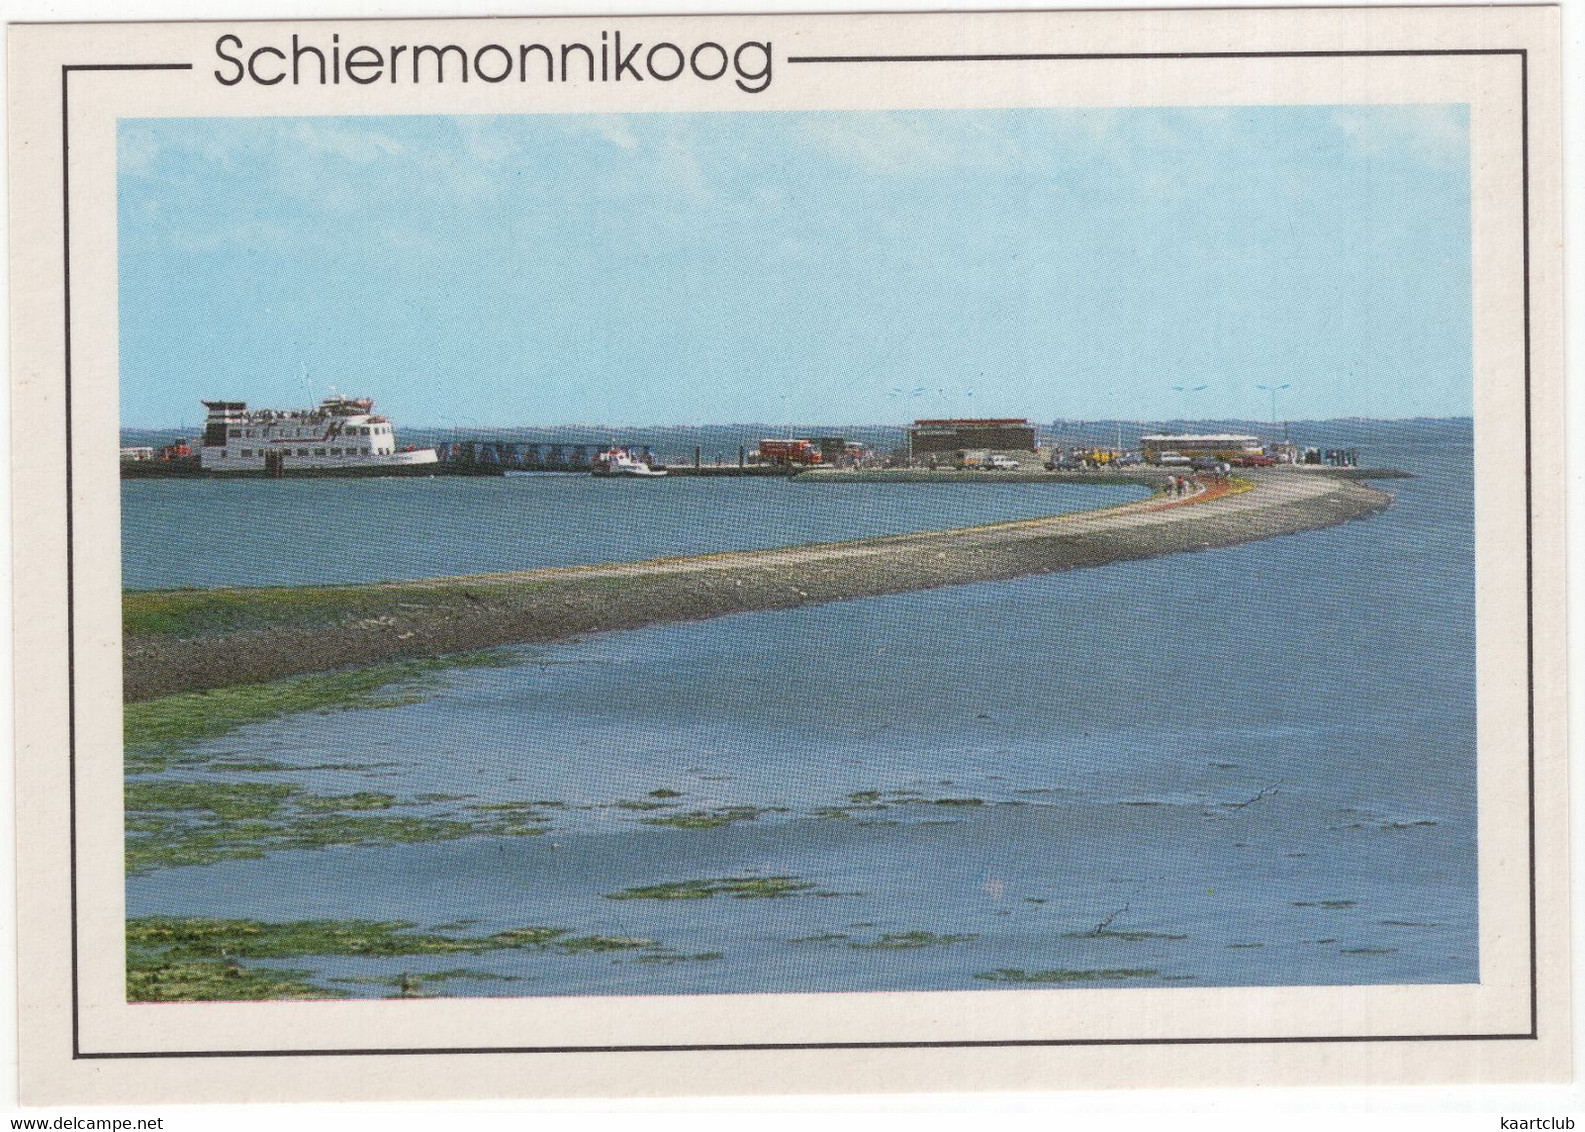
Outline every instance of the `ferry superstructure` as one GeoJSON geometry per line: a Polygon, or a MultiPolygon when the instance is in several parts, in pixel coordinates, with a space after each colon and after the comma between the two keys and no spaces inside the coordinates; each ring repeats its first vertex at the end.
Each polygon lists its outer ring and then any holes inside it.
{"type": "Polygon", "coordinates": [[[328,396],[316,408],[296,410],[250,409],[241,401],[203,401],[207,414],[199,455],[200,470],[210,474],[297,475],[378,475],[431,474],[438,470],[438,455],[433,448],[397,448],[394,427],[386,418],[375,414],[372,399],[328,396]]]}

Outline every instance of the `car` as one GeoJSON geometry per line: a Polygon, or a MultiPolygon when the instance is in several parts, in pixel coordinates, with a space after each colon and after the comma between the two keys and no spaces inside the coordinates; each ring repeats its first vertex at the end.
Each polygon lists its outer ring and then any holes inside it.
{"type": "Polygon", "coordinates": [[[1161,466],[1181,466],[1186,467],[1191,464],[1190,458],[1176,451],[1165,451],[1159,453],[1156,459],[1156,463],[1161,466]]]}
{"type": "Polygon", "coordinates": [[[1221,465],[1221,461],[1214,457],[1199,457],[1191,461],[1191,468],[1196,471],[1215,472],[1220,470],[1221,465]]]}
{"type": "Polygon", "coordinates": [[[1229,462],[1236,466],[1253,468],[1260,467],[1269,467],[1275,465],[1277,461],[1274,457],[1263,454],[1250,454],[1237,457],[1229,462]]]}
{"type": "Polygon", "coordinates": [[[1125,453],[1112,461],[1112,464],[1117,467],[1132,467],[1140,464],[1141,460],[1138,455],[1131,453],[1125,453]]]}
{"type": "Polygon", "coordinates": [[[997,453],[991,455],[984,465],[989,470],[1017,470],[1020,466],[1020,462],[1004,454],[997,453]]]}

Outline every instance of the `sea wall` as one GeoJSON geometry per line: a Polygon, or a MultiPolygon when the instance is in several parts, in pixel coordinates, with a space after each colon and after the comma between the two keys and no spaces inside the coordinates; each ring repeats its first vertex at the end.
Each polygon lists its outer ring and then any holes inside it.
{"type": "Polygon", "coordinates": [[[512,644],[546,642],[588,633],[1053,572],[1229,545],[1334,525],[1384,509],[1392,497],[1365,484],[1331,476],[1280,470],[1257,474],[1233,489],[1186,500],[1148,499],[1093,511],[943,531],[767,550],[371,585],[129,593],[124,598],[124,698],[129,701],[407,658],[459,653],[512,644]]]}

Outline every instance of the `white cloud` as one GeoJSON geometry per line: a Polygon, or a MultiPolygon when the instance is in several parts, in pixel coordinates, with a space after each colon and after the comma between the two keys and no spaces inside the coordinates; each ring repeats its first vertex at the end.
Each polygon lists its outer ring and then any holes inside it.
{"type": "Polygon", "coordinates": [[[1413,156],[1433,164],[1446,165],[1466,162],[1469,153],[1468,108],[1463,104],[1365,106],[1340,108],[1332,114],[1333,123],[1357,152],[1369,157],[1390,152],[1413,156]]]}
{"type": "Polygon", "coordinates": [[[358,164],[369,164],[384,156],[398,155],[404,152],[404,147],[393,138],[371,129],[344,126],[317,119],[296,119],[288,134],[289,140],[297,145],[332,154],[358,164]]]}
{"type": "Polygon", "coordinates": [[[613,144],[625,150],[635,150],[639,143],[624,120],[617,116],[601,116],[590,121],[590,128],[613,144]]]}
{"type": "Polygon", "coordinates": [[[461,136],[465,153],[472,160],[487,165],[499,165],[522,155],[522,146],[498,118],[465,116],[453,119],[461,136]]]}
{"type": "Polygon", "coordinates": [[[149,131],[136,124],[120,128],[117,138],[117,169],[122,174],[141,174],[148,171],[160,152],[159,144],[149,131]]]}
{"type": "Polygon", "coordinates": [[[283,226],[263,221],[253,221],[203,230],[169,230],[169,242],[171,246],[187,251],[212,252],[229,247],[249,249],[264,247],[283,247],[291,240],[292,234],[283,226]]]}
{"type": "Polygon", "coordinates": [[[799,132],[804,140],[834,156],[862,165],[879,172],[912,172],[940,166],[951,158],[950,150],[943,147],[919,119],[893,113],[812,114],[799,120],[799,132]]]}

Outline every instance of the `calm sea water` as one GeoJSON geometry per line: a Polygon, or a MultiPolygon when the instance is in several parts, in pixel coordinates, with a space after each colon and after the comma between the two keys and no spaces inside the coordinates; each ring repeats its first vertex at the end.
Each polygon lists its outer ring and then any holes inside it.
{"type": "MultiPolygon", "coordinates": [[[[517,651],[510,667],[449,672],[421,701],[375,710],[282,719],[237,730],[206,749],[319,769],[249,775],[334,794],[366,789],[418,800],[406,812],[432,815],[487,802],[554,801],[548,835],[274,853],[257,860],[165,869],[128,878],[128,912],[292,919],[363,917],[432,926],[466,920],[477,933],[530,924],[657,940],[682,961],[642,961],[633,953],[488,952],[466,958],[478,976],[440,983],[434,993],[472,996],[998,988],[993,972],[1089,972],[1080,985],[1264,985],[1471,982],[1477,979],[1472,493],[1467,429],[1370,450],[1371,460],[1413,469],[1421,478],[1387,482],[1397,501],[1386,513],[1341,527],[1220,550],[1076,572],[660,627],[517,651]],[[690,880],[792,876],[815,887],[778,899],[611,900],[621,890],[690,880]],[[735,807],[757,815],[713,828],[672,828],[645,819],[735,807]],[[658,790],[674,810],[641,810],[658,790]]],[[[801,494],[794,485],[679,484],[700,494],[689,527],[732,508],[733,545],[772,545],[822,512],[858,514],[881,529],[910,529],[936,516],[1004,517],[1029,504],[1011,487],[941,504],[899,488],[801,494]]],[[[523,543],[445,569],[501,568],[503,555],[559,547],[547,561],[581,561],[701,547],[603,543],[610,529],[547,508],[523,543]]],[[[458,967],[447,958],[292,960],[330,980],[458,967]]],[[[643,529],[662,496],[624,492],[625,529],[643,529]]],[[[384,510],[386,529],[418,531],[410,511],[384,510]]],[[[128,524],[159,514],[129,491],[128,524]]],[[[129,569],[128,584],[176,584],[176,580],[129,569]]],[[[344,983],[353,993],[391,993],[375,983],[344,983]]],[[[506,485],[460,484],[443,489],[503,492],[506,485]]],[[[459,562],[454,548],[429,548],[438,561],[459,562]]]]}
{"type": "Polygon", "coordinates": [[[132,480],[122,482],[123,582],[127,589],[364,582],[633,560],[672,555],[763,548],[951,527],[1096,507],[1145,495],[1143,489],[1032,484],[857,485],[790,483],[784,480],[674,477],[655,481],[610,480],[569,473],[518,477],[459,477],[270,481],[132,480]]]}

